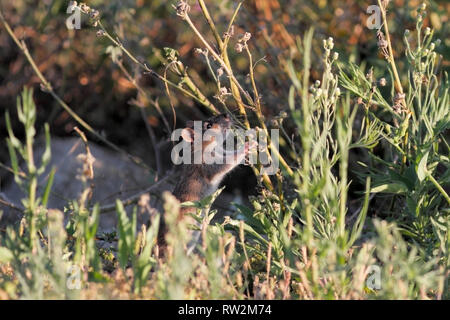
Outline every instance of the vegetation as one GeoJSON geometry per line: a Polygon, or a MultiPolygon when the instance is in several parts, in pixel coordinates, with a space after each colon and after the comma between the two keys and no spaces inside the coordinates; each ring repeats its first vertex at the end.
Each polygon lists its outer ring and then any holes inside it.
{"type": "MultiPolygon", "coordinates": [[[[92,1],[92,8],[84,4],[74,4],[82,13],[83,29],[72,31],[80,38],[94,34],[99,39],[95,45],[89,45],[100,76],[105,68],[114,68],[118,82],[125,81],[134,96],[131,117],[144,118],[154,147],[157,137],[174,129],[173,114],[183,121],[195,115],[230,112],[240,128],[254,128],[267,133],[272,129],[280,130],[279,150],[270,144],[271,154],[279,159],[280,169],[274,176],[260,175],[261,166],[254,166],[251,173],[257,180],[256,193],[250,194],[248,204],[233,204],[234,215],[213,221],[217,210],[210,210],[211,204],[221,191],[195,205],[202,214],[201,240],[193,251],[185,250],[191,240],[190,225],[175,222],[180,205],[170,193],[163,193],[164,210],[152,216],[150,227],[136,225],[137,204],[129,217],[121,200],[116,200],[117,230],[115,234],[98,234],[101,207],[88,203],[90,170],[81,177],[86,188],[79,199],[73,199],[65,212],[47,208],[48,195],[52,192],[53,170],[47,178],[42,193],[37,192],[38,176],[43,174],[50,160],[50,126],[45,123],[46,151],[40,160],[35,159],[33,148],[39,110],[33,98],[33,90],[25,87],[17,100],[16,108],[5,115],[10,166],[1,164],[14,173],[14,179],[25,191],[21,222],[0,231],[0,299],[89,299],[93,298],[148,299],[449,299],[450,237],[450,180],[449,113],[448,42],[437,39],[435,32],[445,39],[447,28],[436,15],[430,15],[439,27],[437,31],[430,27],[426,4],[418,3],[414,10],[391,1],[377,1],[381,11],[381,30],[366,30],[365,44],[380,49],[363,58],[346,44],[353,35],[329,37],[321,19],[312,27],[309,21],[291,33],[281,23],[291,8],[290,17],[301,17],[300,11],[308,9],[310,17],[327,15],[325,6],[306,3],[299,8],[291,1],[242,2],[225,1],[221,4],[201,0],[166,4],[155,1],[145,7],[140,0],[133,9],[129,3],[92,1]],[[153,43],[144,26],[150,14],[176,20],[181,43],[178,50],[153,43]],[[167,223],[166,248],[162,253],[157,240],[159,222],[163,215],[167,223]],[[402,31],[393,16],[398,14],[415,27],[402,31]],[[252,6],[265,11],[250,20],[252,6]],[[99,238],[111,243],[107,248],[98,246],[99,238]],[[143,80],[143,76],[152,76],[153,86],[143,80]],[[11,118],[17,116],[22,129],[11,118]],[[113,63],[99,62],[99,56],[113,63]]],[[[33,54],[10,26],[10,17],[0,8],[3,36],[8,35],[30,65],[43,91],[38,95],[49,95],[89,136],[145,166],[140,159],[97,132],[90,124],[97,116],[70,107],[63,87],[56,89],[40,69],[33,54]]],[[[65,12],[65,1],[53,1],[39,21],[41,31],[59,11],[65,12]]],[[[346,1],[334,1],[328,10],[345,8],[346,1]]],[[[97,77],[79,78],[95,86],[97,77]]],[[[432,7],[439,12],[446,4],[433,3],[432,7]]]]}

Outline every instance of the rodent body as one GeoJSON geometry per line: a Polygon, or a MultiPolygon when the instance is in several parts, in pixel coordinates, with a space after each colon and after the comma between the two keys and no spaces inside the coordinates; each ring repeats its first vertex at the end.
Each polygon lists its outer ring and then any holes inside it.
{"type": "MultiPolygon", "coordinates": [[[[217,155],[223,161],[213,162],[207,160],[207,152],[217,147],[223,146],[223,140],[216,139],[214,135],[208,139],[203,139],[203,134],[208,130],[217,135],[221,135],[226,138],[230,132],[230,128],[232,123],[229,117],[225,113],[217,116],[210,118],[202,123],[201,137],[195,134],[193,123],[188,123],[186,128],[183,129],[181,135],[185,143],[190,143],[191,159],[200,158],[200,163],[186,164],[182,164],[181,172],[178,181],[175,186],[173,194],[181,203],[189,201],[198,201],[214,193],[218,188],[225,175],[242,163],[251,148],[255,147],[256,141],[246,142],[243,148],[235,150],[224,150],[221,147],[217,155]],[[197,151],[194,145],[198,138],[202,139],[201,142],[201,149],[197,151]]],[[[192,207],[181,207],[179,212],[178,221],[182,220],[189,224],[195,224],[199,227],[201,226],[192,218],[191,214],[197,214],[196,208],[192,207]]],[[[165,245],[165,236],[167,229],[164,217],[161,222],[160,232],[158,241],[163,248],[165,245]]],[[[200,232],[194,231],[189,246],[188,253],[193,249],[200,236],[200,232]]]]}
{"type": "MultiPolygon", "coordinates": [[[[224,151],[222,155],[223,159],[222,163],[214,163],[210,164],[206,163],[204,154],[205,150],[216,147],[218,143],[214,137],[213,138],[202,142],[202,164],[184,164],[181,173],[180,178],[174,189],[173,194],[180,202],[193,201],[198,201],[215,192],[225,176],[242,162],[248,152],[249,148],[247,143],[244,148],[238,150],[224,151]]],[[[221,114],[204,121],[202,125],[202,135],[207,129],[218,134],[227,135],[232,123],[229,117],[225,114],[221,114]]],[[[187,128],[183,129],[182,136],[185,141],[194,144],[194,130],[189,124],[187,128]]],[[[185,207],[181,208],[180,219],[188,212],[195,212],[195,208],[189,208],[185,207]]],[[[193,150],[193,157],[195,157],[195,148],[190,148],[193,150]]]]}

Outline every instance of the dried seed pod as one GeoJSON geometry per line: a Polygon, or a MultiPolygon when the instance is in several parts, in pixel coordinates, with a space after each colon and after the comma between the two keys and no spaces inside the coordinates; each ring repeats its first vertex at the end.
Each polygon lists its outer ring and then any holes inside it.
{"type": "Polygon", "coordinates": [[[176,14],[182,18],[183,20],[187,18],[186,17],[190,10],[190,6],[188,5],[186,1],[182,0],[181,2],[180,0],[174,8],[176,9],[176,14]]]}
{"type": "Polygon", "coordinates": [[[90,16],[91,18],[96,20],[97,19],[98,19],[100,14],[98,10],[93,9],[92,11],[91,9],[90,16]]]}

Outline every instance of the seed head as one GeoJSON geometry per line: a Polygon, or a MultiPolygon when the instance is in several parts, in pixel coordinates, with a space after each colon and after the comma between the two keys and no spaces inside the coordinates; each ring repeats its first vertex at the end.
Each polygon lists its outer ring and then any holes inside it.
{"type": "Polygon", "coordinates": [[[234,36],[234,25],[232,25],[229,32],[224,32],[223,37],[224,38],[230,38],[234,36]]]}
{"type": "Polygon", "coordinates": [[[88,14],[90,12],[91,8],[87,5],[84,3],[80,3],[80,6],[79,6],[82,12],[88,14]]]}
{"type": "Polygon", "coordinates": [[[238,42],[237,44],[236,42],[235,48],[236,52],[241,53],[244,47],[244,45],[242,43],[238,42]]]}
{"type": "Polygon", "coordinates": [[[217,77],[221,77],[224,73],[223,67],[221,67],[217,69],[217,77]]]}
{"type": "Polygon", "coordinates": [[[402,102],[405,98],[407,96],[403,93],[397,93],[394,97],[394,102],[393,109],[396,113],[400,114],[406,111],[404,109],[402,103],[402,102]]]}
{"type": "Polygon", "coordinates": [[[391,0],[383,0],[382,3],[383,8],[386,9],[390,1],[391,0]]]}
{"type": "Polygon", "coordinates": [[[250,40],[251,36],[251,33],[247,32],[245,32],[245,33],[240,40],[241,41],[245,43],[250,40]]]}
{"type": "Polygon", "coordinates": [[[98,19],[100,14],[98,10],[92,9],[90,13],[91,20],[92,19],[96,20],[98,19]]]}
{"type": "Polygon", "coordinates": [[[182,18],[184,20],[185,20],[190,10],[190,6],[188,5],[186,1],[182,0],[177,3],[178,4],[174,7],[176,10],[176,14],[182,18]]]}
{"type": "Polygon", "coordinates": [[[389,60],[389,53],[387,49],[388,47],[388,43],[385,39],[384,34],[380,29],[377,33],[378,42],[377,43],[379,48],[381,49],[382,53],[386,60],[389,60]]]}

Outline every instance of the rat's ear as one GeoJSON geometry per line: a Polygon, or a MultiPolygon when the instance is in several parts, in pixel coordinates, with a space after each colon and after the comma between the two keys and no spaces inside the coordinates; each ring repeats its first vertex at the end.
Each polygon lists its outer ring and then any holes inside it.
{"type": "Polygon", "coordinates": [[[189,128],[186,128],[182,129],[181,134],[182,138],[187,142],[193,142],[194,138],[194,131],[193,129],[188,127],[189,128]]]}

